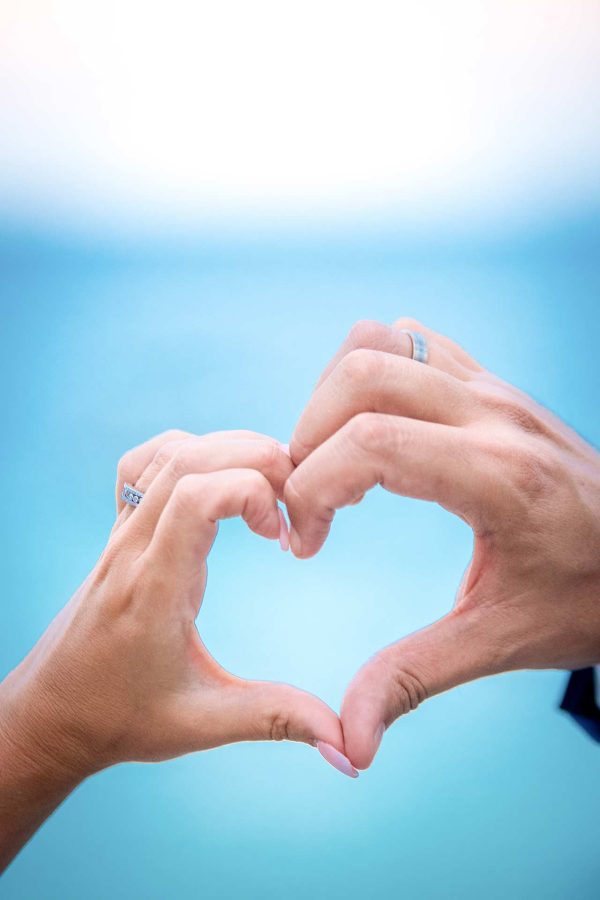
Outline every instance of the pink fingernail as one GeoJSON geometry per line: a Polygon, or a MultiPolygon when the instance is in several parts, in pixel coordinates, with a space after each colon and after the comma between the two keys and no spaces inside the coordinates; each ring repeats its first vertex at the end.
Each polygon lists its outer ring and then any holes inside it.
{"type": "Polygon", "coordinates": [[[289,443],[284,443],[278,442],[280,447],[285,454],[289,456],[290,456],[290,447],[289,443]]]}
{"type": "Polygon", "coordinates": [[[288,527],[284,514],[280,506],[278,509],[280,524],[280,529],[279,540],[281,549],[285,552],[289,550],[290,545],[290,541],[288,527]]]}
{"type": "Polygon", "coordinates": [[[316,746],[323,758],[332,766],[342,773],[352,778],[357,778],[359,773],[346,756],[331,745],[322,741],[317,741],[316,746]]]}

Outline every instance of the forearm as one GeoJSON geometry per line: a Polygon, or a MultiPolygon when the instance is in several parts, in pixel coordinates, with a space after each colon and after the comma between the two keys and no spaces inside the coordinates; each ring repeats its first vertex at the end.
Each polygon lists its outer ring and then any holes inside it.
{"type": "Polygon", "coordinates": [[[84,778],[57,761],[50,750],[43,747],[43,734],[32,735],[21,720],[10,711],[9,704],[4,702],[5,696],[0,685],[0,872],[2,872],[42,824],[84,778]]]}

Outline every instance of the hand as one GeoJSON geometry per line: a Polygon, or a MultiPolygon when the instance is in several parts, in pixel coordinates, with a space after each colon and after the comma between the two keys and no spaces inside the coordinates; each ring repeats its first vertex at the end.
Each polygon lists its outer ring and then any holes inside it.
{"type": "Polygon", "coordinates": [[[436,623],[380,651],[362,667],[346,691],[341,714],[346,751],[354,765],[363,769],[372,762],[385,727],[432,695],[481,676],[519,668],[576,668],[600,662],[600,455],[557,418],[520,391],[486,371],[455,343],[412,320],[401,320],[391,327],[365,321],[356,325],[325,372],[298,423],[289,448],[297,467],[285,484],[285,500],[292,525],[291,546],[297,556],[305,558],[317,553],[327,535],[336,509],[358,501],[375,484],[401,495],[435,501],[467,522],[474,532],[474,551],[451,612],[436,623]],[[429,365],[410,360],[411,340],[400,328],[421,331],[429,341],[429,365]]]}
{"type": "Polygon", "coordinates": [[[319,699],[287,685],[245,681],[224,670],[204,647],[194,624],[206,586],[206,560],[217,531],[218,520],[240,515],[255,533],[273,540],[288,533],[276,499],[292,469],[290,458],[276,442],[249,432],[193,437],[183,433],[163,434],[125,455],[118,469],[117,499],[126,480],[146,494],[137,510],[118,502],[118,519],[98,564],[28,656],[0,685],[0,869],[71,789],[85,777],[109,765],[128,760],[157,761],[239,740],[296,740],[318,745],[327,759],[356,775],[342,756],[343,740],[339,717],[319,699]]]}

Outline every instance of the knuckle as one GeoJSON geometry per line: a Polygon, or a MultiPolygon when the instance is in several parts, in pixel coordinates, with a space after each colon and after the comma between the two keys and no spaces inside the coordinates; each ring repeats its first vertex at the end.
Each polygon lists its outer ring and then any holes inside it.
{"type": "Polygon", "coordinates": [[[350,351],[339,364],[339,375],[343,381],[351,387],[356,386],[361,386],[370,383],[380,367],[381,361],[381,355],[377,351],[372,349],[361,348],[350,351]]]}
{"type": "Polygon", "coordinates": [[[271,472],[279,467],[281,463],[283,453],[276,444],[270,441],[262,441],[260,447],[258,464],[261,471],[267,472],[271,472]]]}
{"type": "Polygon", "coordinates": [[[396,435],[392,428],[390,418],[386,415],[364,412],[358,414],[351,419],[345,427],[349,440],[360,449],[369,453],[375,452],[380,453],[385,452],[390,449],[391,444],[396,441],[396,435]]]}
{"type": "Polygon", "coordinates": [[[155,469],[160,470],[172,463],[175,458],[179,455],[181,446],[180,442],[176,441],[169,441],[162,445],[155,454],[153,461],[153,465],[155,469]]]}
{"type": "MultiPolygon", "coordinates": [[[[243,497],[242,516],[246,519],[250,515],[254,525],[259,526],[271,517],[273,502],[273,494],[268,480],[257,470],[247,470],[241,477],[239,485],[243,497]]],[[[215,496],[213,504],[218,504],[219,500],[215,496]]]]}
{"type": "MultiPolygon", "coordinates": [[[[175,446],[185,439],[189,437],[189,433],[176,429],[171,429],[163,433],[159,436],[161,440],[161,445],[154,457],[155,462],[159,458],[162,463],[167,462],[173,451],[173,446],[175,446]],[[164,456],[160,455],[164,450],[164,456]]],[[[134,447],[126,451],[118,461],[117,470],[119,474],[131,472],[135,465],[135,460],[140,447],[134,447]]]]}
{"type": "Polygon", "coordinates": [[[248,469],[240,476],[243,482],[244,489],[249,496],[261,496],[267,493],[270,495],[271,491],[270,486],[266,478],[260,471],[253,469],[248,469]]]}
{"type": "Polygon", "coordinates": [[[177,429],[169,429],[162,434],[161,437],[164,441],[166,443],[184,440],[190,437],[190,433],[183,430],[177,429]]]}
{"type": "Polygon", "coordinates": [[[415,671],[408,667],[404,661],[398,658],[398,654],[388,651],[380,651],[376,659],[384,672],[389,689],[389,706],[390,718],[386,726],[399,717],[415,710],[428,696],[428,692],[423,681],[415,671]]]}
{"type": "Polygon", "coordinates": [[[201,503],[205,492],[204,489],[205,479],[201,476],[187,474],[180,478],[177,482],[172,494],[172,501],[176,506],[184,511],[188,511],[192,507],[201,503]]]}
{"type": "Polygon", "coordinates": [[[547,432],[545,424],[534,409],[529,408],[527,399],[511,389],[494,383],[480,382],[474,381],[467,388],[473,393],[487,414],[500,418],[522,431],[532,434],[542,434],[547,432]]]}
{"type": "Polygon", "coordinates": [[[376,349],[381,346],[387,335],[388,331],[387,327],[378,321],[372,320],[360,320],[355,323],[349,331],[347,341],[348,345],[355,349],[366,348],[376,349]]]}
{"type": "Polygon", "coordinates": [[[167,444],[159,451],[155,457],[155,465],[157,469],[168,468],[171,475],[174,479],[180,480],[193,471],[194,455],[194,444],[190,439],[183,442],[171,442],[167,444]]]}
{"type": "Polygon", "coordinates": [[[532,434],[542,434],[546,433],[546,427],[540,418],[533,411],[529,409],[515,398],[512,402],[509,402],[504,412],[505,417],[520,430],[532,434]]]}
{"type": "Polygon", "coordinates": [[[288,714],[280,710],[276,710],[269,713],[268,726],[268,733],[272,741],[290,740],[290,719],[288,714]]]}

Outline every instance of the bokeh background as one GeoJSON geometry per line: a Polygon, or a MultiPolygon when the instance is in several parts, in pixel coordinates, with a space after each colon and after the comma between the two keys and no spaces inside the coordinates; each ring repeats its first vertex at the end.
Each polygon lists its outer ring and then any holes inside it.
{"type": "MultiPolygon", "coordinates": [[[[483,363],[545,402],[594,443],[600,443],[598,338],[600,322],[600,5],[594,0],[479,2],[276,2],[164,3],[3,0],[0,4],[0,458],[2,465],[0,675],[18,663],[95,562],[112,524],[115,463],[125,449],[170,426],[198,431],[247,426],[287,439],[319,373],[355,319],[413,315],[460,341],[483,363]]],[[[475,683],[433,699],[389,730],[373,768],[353,782],[335,773],[306,745],[237,745],[163,764],[117,766],[84,784],[36,835],[0,882],[0,895],[9,898],[368,898],[588,900],[600,894],[599,748],[557,708],[566,676],[558,672],[520,672],[475,683]]],[[[337,708],[352,672],[377,648],[446,612],[472,548],[468,529],[441,509],[377,492],[338,516],[328,543],[316,559],[300,563],[232,521],[223,525],[211,559],[209,586],[198,624],[209,648],[232,672],[301,684],[337,708]]]]}

